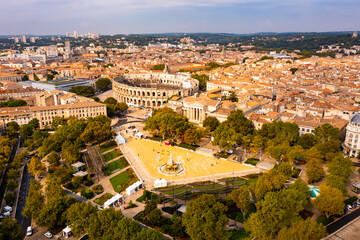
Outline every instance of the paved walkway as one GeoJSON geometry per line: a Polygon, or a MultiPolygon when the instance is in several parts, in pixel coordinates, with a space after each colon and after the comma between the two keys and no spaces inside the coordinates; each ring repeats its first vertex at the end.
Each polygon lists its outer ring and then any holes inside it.
{"type": "Polygon", "coordinates": [[[141,178],[144,182],[144,185],[148,188],[152,188],[155,178],[150,177],[150,175],[147,171],[142,165],[141,162],[130,149],[127,144],[122,144],[120,148],[124,154],[128,159],[138,175],[140,175],[140,180],[141,178]]]}

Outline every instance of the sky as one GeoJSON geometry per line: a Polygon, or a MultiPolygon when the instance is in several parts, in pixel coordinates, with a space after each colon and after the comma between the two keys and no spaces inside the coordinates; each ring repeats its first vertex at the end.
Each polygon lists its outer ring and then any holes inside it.
{"type": "Polygon", "coordinates": [[[238,33],[242,34],[262,32],[315,32],[360,30],[360,0],[355,0],[0,0],[0,35],[30,34],[41,35],[63,34],[76,30],[81,34],[89,32],[104,34],[168,33],[181,32],[187,32],[238,33]]]}

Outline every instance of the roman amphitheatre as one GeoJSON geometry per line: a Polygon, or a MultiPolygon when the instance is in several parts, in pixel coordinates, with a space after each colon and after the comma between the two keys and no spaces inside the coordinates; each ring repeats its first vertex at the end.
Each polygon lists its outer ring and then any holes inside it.
{"type": "Polygon", "coordinates": [[[149,177],[153,179],[158,179],[162,178],[171,181],[192,180],[197,181],[210,180],[213,178],[217,178],[231,176],[234,174],[237,176],[250,174],[258,172],[256,168],[231,161],[221,159],[217,159],[211,155],[200,153],[177,147],[169,146],[155,141],[143,139],[128,138],[128,142],[127,144],[135,158],[139,161],[149,177]],[[172,174],[174,175],[164,173],[159,170],[159,166],[166,164],[169,160],[172,156],[173,161],[182,165],[184,170],[177,174],[172,174]]]}

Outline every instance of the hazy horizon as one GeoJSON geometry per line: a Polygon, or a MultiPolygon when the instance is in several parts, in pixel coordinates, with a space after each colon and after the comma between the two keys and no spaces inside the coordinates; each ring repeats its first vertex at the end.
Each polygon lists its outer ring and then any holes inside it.
{"type": "Polygon", "coordinates": [[[105,35],[128,34],[192,33],[218,33],[251,34],[262,32],[330,32],[353,31],[360,28],[360,17],[357,12],[360,7],[360,1],[352,0],[286,0],[198,0],[194,1],[186,0],[134,0],[130,1],[120,0],[105,0],[101,1],[93,0],[16,0],[3,2],[0,11],[0,35],[17,35],[22,34],[45,35],[63,35],[67,32],[72,33],[75,29],[81,34],[89,32],[98,33],[105,35]]]}

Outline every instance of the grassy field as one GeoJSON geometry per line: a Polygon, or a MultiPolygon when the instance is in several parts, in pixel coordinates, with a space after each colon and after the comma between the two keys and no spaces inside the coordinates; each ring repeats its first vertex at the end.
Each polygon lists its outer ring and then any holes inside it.
{"type": "Polygon", "coordinates": [[[104,161],[107,162],[123,154],[122,153],[119,149],[118,149],[116,149],[103,155],[104,161]]]}
{"type": "Polygon", "coordinates": [[[104,195],[100,197],[95,199],[94,202],[100,205],[102,205],[109,199],[113,197],[113,195],[109,193],[108,193],[104,194],[104,195]]]}
{"type": "Polygon", "coordinates": [[[114,141],[110,141],[105,143],[101,145],[100,146],[100,153],[106,152],[107,151],[115,147],[116,146],[117,146],[116,142],[114,141]]]}
{"type": "Polygon", "coordinates": [[[229,185],[236,185],[241,184],[246,182],[248,180],[238,177],[230,177],[226,178],[220,179],[221,182],[221,180],[226,181],[226,184],[229,185]]]}
{"type": "Polygon", "coordinates": [[[112,185],[114,190],[117,192],[121,192],[123,191],[129,186],[137,181],[138,181],[138,179],[132,169],[127,169],[127,170],[111,178],[110,181],[112,185]]]}
{"type": "Polygon", "coordinates": [[[125,158],[126,157],[121,157],[121,158],[117,160],[106,165],[105,168],[106,175],[110,175],[117,170],[123,169],[124,168],[128,166],[129,164],[125,158]]]}

